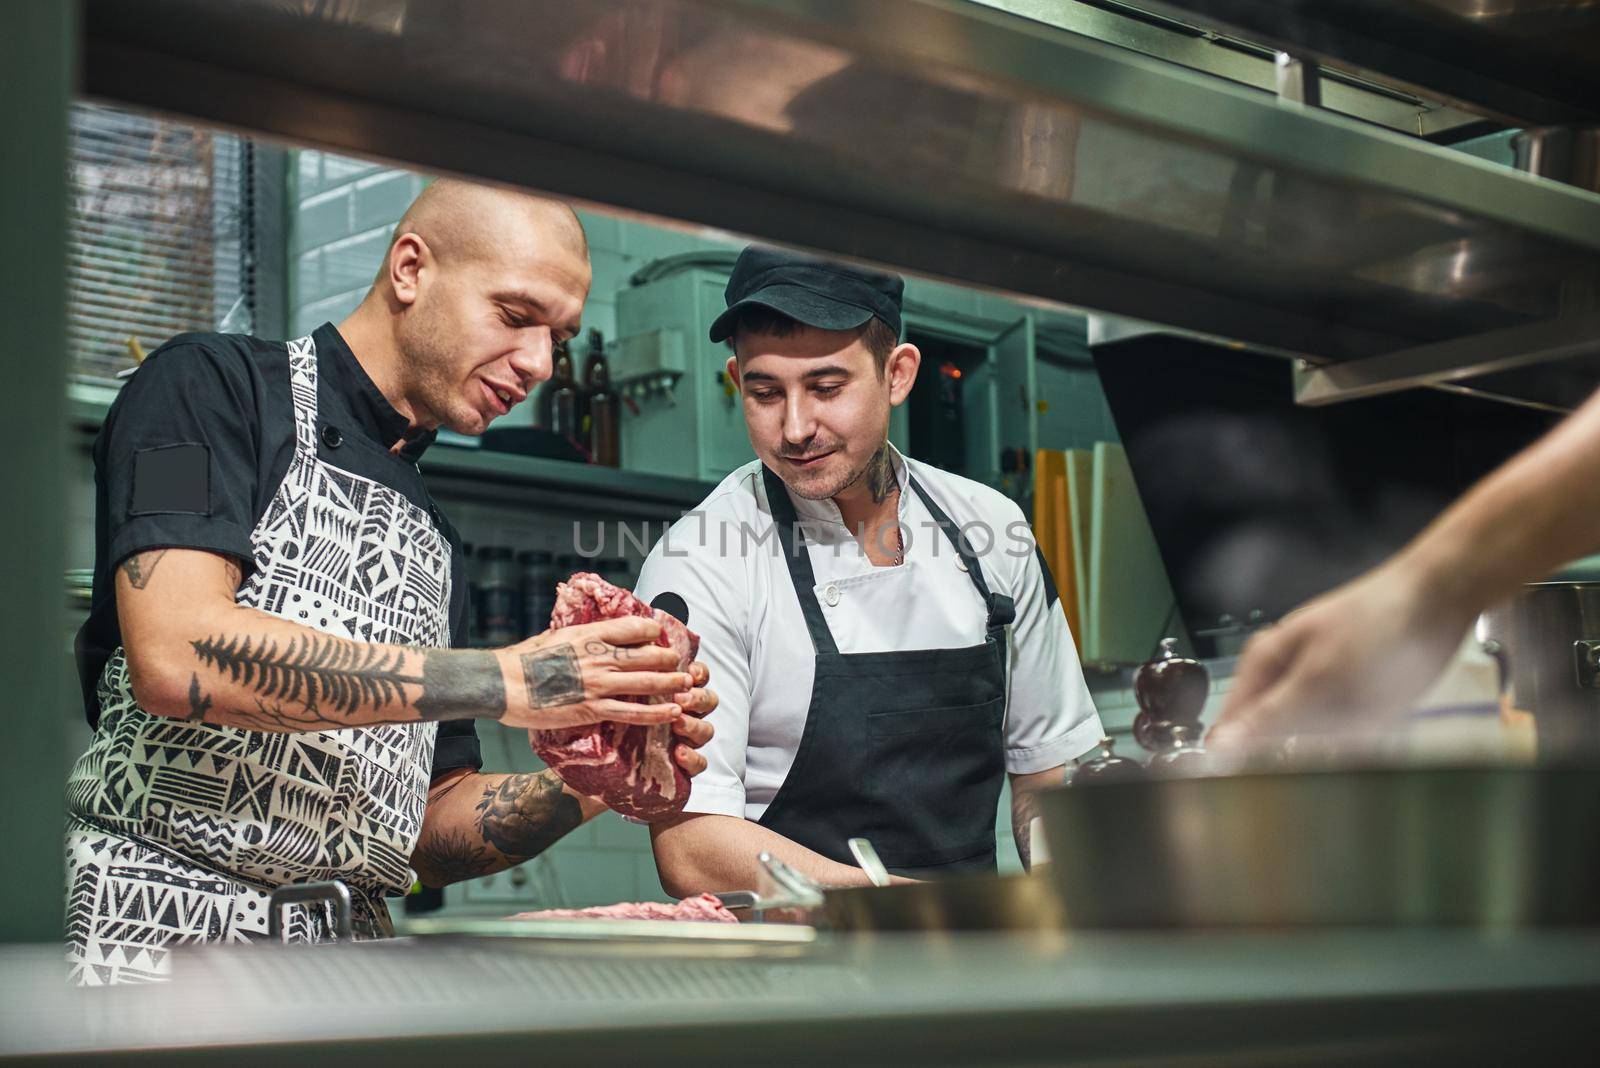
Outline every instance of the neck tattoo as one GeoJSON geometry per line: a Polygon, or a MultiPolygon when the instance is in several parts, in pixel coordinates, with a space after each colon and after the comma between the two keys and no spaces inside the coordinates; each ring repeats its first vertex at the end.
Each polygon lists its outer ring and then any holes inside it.
{"type": "Polygon", "coordinates": [[[898,485],[889,451],[889,447],[886,443],[872,458],[864,474],[865,483],[875,504],[881,504],[893,493],[898,490],[898,485]]]}

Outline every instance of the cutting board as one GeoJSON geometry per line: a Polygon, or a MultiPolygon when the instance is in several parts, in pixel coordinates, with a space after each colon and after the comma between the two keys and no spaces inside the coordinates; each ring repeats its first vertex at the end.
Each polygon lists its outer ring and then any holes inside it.
{"type": "Polygon", "coordinates": [[[1076,612],[1081,628],[1075,632],[1079,637],[1080,656],[1084,658],[1088,642],[1087,632],[1093,626],[1089,611],[1090,592],[1092,580],[1089,564],[1092,508],[1092,481],[1093,455],[1090,450],[1074,449],[1065,451],[1065,476],[1069,522],[1068,531],[1069,549],[1075,576],[1076,612]]]}
{"type": "Polygon", "coordinates": [[[1094,446],[1090,489],[1088,593],[1084,660],[1106,663],[1138,663],[1154,655],[1160,638],[1177,625],[1174,595],[1129,466],[1125,450],[1118,444],[1101,442],[1094,446]]]}
{"type": "Polygon", "coordinates": [[[1037,543],[1054,583],[1074,641],[1082,656],[1081,623],[1078,571],[1073,552],[1073,533],[1066,481],[1067,454],[1058,450],[1039,449],[1036,454],[1034,469],[1034,532],[1037,543]]]}

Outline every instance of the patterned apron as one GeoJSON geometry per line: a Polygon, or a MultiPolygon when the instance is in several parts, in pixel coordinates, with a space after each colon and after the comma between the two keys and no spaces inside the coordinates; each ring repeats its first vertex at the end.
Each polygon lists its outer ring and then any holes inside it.
{"type": "MultiPolygon", "coordinates": [[[[168,947],[189,942],[242,942],[265,937],[270,889],[286,884],[338,879],[350,886],[357,937],[380,937],[390,930],[382,895],[404,893],[414,880],[409,863],[425,810],[437,724],[415,723],[309,733],[267,733],[151,715],[135,703],[123,648],[112,655],[99,681],[100,719],[93,741],[68,778],[66,925],[73,981],[88,985],[156,979],[166,973],[168,947]]],[[[366,642],[441,647],[449,645],[450,546],[424,510],[390,488],[329,465],[317,457],[317,354],[311,336],[288,344],[296,440],[289,471],[251,534],[255,569],[236,595],[237,603],[332,634],[366,642]]],[[[284,927],[289,941],[316,942],[331,936],[328,910],[293,908],[284,927]]]]}

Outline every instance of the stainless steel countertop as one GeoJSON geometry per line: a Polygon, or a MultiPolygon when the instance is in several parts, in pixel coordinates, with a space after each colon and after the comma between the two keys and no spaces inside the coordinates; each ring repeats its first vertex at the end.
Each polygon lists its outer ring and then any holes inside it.
{"type": "Polygon", "coordinates": [[[187,1056],[250,1063],[329,1055],[407,1060],[515,1056],[597,1064],[650,1051],[651,1064],[855,1062],[870,1058],[887,1063],[1064,1063],[1104,1058],[1279,1063],[1290,1058],[1455,1063],[1557,1050],[1591,1032],[1592,1006],[1600,985],[1600,931],[1490,935],[1449,932],[1328,931],[1284,935],[1104,934],[1006,940],[988,936],[824,938],[809,946],[642,946],[440,937],[346,946],[189,951],[178,959],[174,982],[156,987],[77,992],[63,987],[59,951],[37,946],[0,953],[0,1057],[143,1052],[168,1064],[187,1056]]]}

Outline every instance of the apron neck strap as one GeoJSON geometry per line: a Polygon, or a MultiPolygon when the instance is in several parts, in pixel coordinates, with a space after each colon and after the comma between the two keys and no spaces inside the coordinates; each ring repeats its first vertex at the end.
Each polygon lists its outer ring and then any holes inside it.
{"type": "Polygon", "coordinates": [[[317,455],[318,385],[318,354],[313,335],[286,342],[290,362],[291,394],[297,448],[314,459],[317,455]]]}
{"type": "Polygon", "coordinates": [[[792,583],[816,652],[820,655],[836,655],[838,650],[815,592],[815,578],[809,553],[805,547],[796,512],[784,484],[770,469],[762,465],[763,479],[770,509],[792,583]]]}
{"type": "Polygon", "coordinates": [[[965,535],[950,518],[934,501],[913,475],[908,478],[909,484],[957,552],[965,571],[987,607],[986,629],[992,634],[1015,621],[1015,607],[1013,599],[1009,596],[992,593],[984,576],[978,559],[965,535]]]}
{"type": "MultiPolygon", "coordinates": [[[[838,650],[815,592],[816,580],[795,509],[784,483],[763,464],[762,475],[770,509],[788,570],[816,651],[820,654],[837,654],[838,650]]],[[[914,477],[909,477],[910,486],[933,517],[961,559],[967,574],[987,608],[986,628],[993,636],[1015,620],[1015,605],[1011,597],[990,592],[979,561],[960,529],[935,502],[914,477]]]]}

